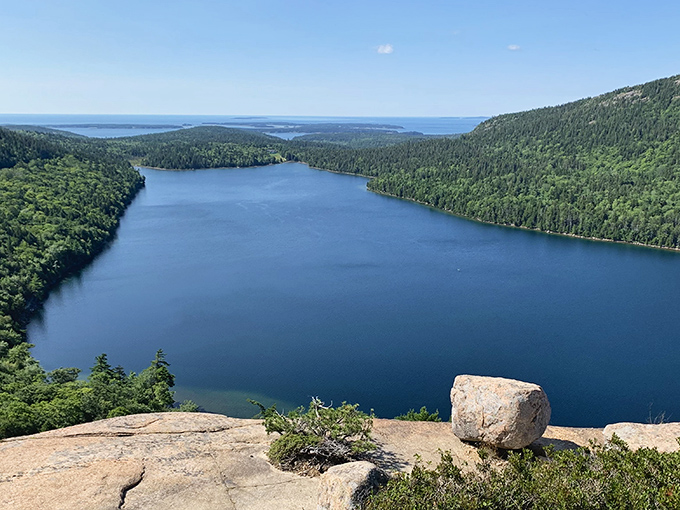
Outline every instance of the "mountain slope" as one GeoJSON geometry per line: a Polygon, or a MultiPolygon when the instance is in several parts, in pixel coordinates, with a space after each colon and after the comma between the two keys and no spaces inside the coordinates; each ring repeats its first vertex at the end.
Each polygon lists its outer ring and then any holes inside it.
{"type": "Polygon", "coordinates": [[[474,131],[455,140],[439,139],[408,143],[388,148],[359,150],[302,149],[293,156],[320,168],[376,176],[368,185],[371,190],[418,201],[467,217],[489,222],[581,236],[680,249],[680,75],[562,105],[495,117],[479,125],[474,131]]]}

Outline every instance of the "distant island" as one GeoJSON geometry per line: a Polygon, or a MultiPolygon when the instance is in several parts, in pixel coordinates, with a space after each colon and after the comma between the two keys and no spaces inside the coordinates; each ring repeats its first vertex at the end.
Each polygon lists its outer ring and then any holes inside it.
{"type": "Polygon", "coordinates": [[[81,124],[51,124],[46,127],[59,128],[84,128],[107,129],[180,129],[186,126],[182,125],[168,124],[135,124],[95,123],[85,123],[81,124]]]}
{"type": "Polygon", "coordinates": [[[230,127],[234,127],[249,128],[257,131],[271,133],[337,133],[359,131],[386,131],[397,132],[404,129],[402,126],[390,124],[368,123],[302,123],[298,124],[269,122],[246,122],[204,122],[203,125],[218,125],[230,127]]]}

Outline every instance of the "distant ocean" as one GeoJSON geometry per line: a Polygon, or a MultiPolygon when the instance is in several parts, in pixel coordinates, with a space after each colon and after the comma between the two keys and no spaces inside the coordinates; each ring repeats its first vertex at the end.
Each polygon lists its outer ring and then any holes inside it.
{"type": "MultiPolygon", "coordinates": [[[[0,125],[15,124],[35,125],[60,129],[91,137],[119,137],[162,132],[207,124],[250,122],[265,122],[274,124],[363,123],[387,124],[401,126],[401,131],[415,131],[430,135],[458,134],[470,131],[488,117],[323,117],[301,116],[244,116],[192,115],[68,115],[46,114],[0,114],[0,125]],[[73,127],[81,124],[91,124],[108,125],[105,127],[73,127]]],[[[303,133],[278,133],[277,136],[288,139],[303,133]]]]}

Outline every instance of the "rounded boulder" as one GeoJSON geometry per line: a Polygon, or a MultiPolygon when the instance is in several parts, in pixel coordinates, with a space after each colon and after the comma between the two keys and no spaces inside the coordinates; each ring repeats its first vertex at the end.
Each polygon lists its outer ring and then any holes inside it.
{"type": "Polygon", "coordinates": [[[539,385],[506,378],[465,375],[460,375],[455,378],[451,391],[452,417],[453,433],[462,440],[482,442],[502,449],[516,449],[525,447],[542,436],[550,420],[551,408],[546,394],[539,385]]]}

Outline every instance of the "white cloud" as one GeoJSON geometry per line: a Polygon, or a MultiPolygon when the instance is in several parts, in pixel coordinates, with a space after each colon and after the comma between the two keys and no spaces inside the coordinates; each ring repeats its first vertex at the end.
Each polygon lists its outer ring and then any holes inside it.
{"type": "Polygon", "coordinates": [[[393,53],[394,49],[392,45],[390,44],[386,44],[382,45],[377,46],[377,52],[380,54],[389,54],[393,53]]]}
{"type": "Polygon", "coordinates": [[[522,48],[518,45],[512,44],[508,46],[507,49],[511,51],[517,51],[521,49],[522,48]]]}

